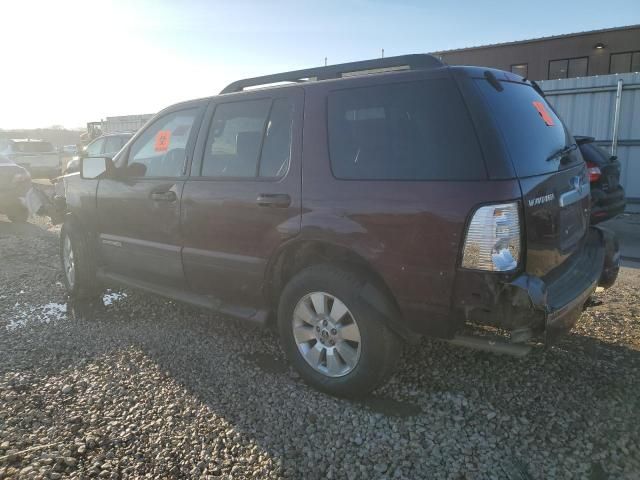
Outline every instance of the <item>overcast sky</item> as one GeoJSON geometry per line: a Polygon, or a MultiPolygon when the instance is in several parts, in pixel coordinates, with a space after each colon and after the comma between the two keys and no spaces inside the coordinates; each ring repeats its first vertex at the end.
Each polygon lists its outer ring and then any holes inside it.
{"type": "Polygon", "coordinates": [[[327,56],[330,64],[378,57],[383,47],[386,56],[433,51],[640,23],[638,0],[578,1],[416,1],[410,0],[272,1],[244,0],[224,1],[64,1],[2,0],[0,11],[0,129],[42,127],[58,124],[73,128],[109,116],[154,112],[177,101],[212,95],[234,79],[320,65],[327,56]]]}

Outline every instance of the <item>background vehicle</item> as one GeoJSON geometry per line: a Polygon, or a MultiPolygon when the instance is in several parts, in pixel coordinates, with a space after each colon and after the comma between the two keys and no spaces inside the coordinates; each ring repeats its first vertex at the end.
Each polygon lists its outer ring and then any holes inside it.
{"type": "Polygon", "coordinates": [[[27,169],[33,178],[52,178],[56,176],[60,173],[60,155],[54,146],[50,143],[42,140],[26,139],[0,139],[0,155],[4,155],[10,159],[15,163],[27,169]]]}
{"type": "Polygon", "coordinates": [[[611,156],[605,151],[594,143],[594,137],[576,136],[576,140],[586,164],[590,182],[591,194],[591,214],[590,221],[593,225],[615,217],[619,214],[624,212],[626,204],[624,188],[620,184],[621,167],[617,157],[611,156]]]}
{"type": "Polygon", "coordinates": [[[104,135],[92,141],[68,162],[65,169],[65,173],[69,173],[78,171],[79,161],[80,157],[91,157],[102,156],[112,158],[126,143],[133,135],[133,133],[127,132],[117,133],[104,135]]]}
{"type": "MultiPolygon", "coordinates": [[[[584,304],[597,285],[611,286],[617,274],[619,254],[612,234],[588,226],[589,193],[586,167],[573,138],[532,83],[511,73],[477,67],[448,67],[430,55],[411,55],[285,73],[233,82],[219,96],[175,104],[156,115],[114,158],[90,157],[81,159],[81,174],[65,176],[68,213],[61,234],[60,251],[68,293],[80,297],[97,295],[103,282],[127,285],[263,324],[277,311],[277,324],[285,354],[304,379],[317,388],[338,395],[359,396],[382,384],[393,371],[403,341],[423,334],[454,340],[467,325],[483,325],[510,332],[510,342],[500,348],[521,354],[528,351],[527,341],[540,337],[549,342],[575,325],[584,304]],[[280,82],[291,83],[270,88],[248,89],[280,82]]],[[[499,347],[482,337],[465,340],[497,351],[499,347]]]]}
{"type": "Polygon", "coordinates": [[[0,155],[0,213],[6,214],[12,222],[25,222],[28,217],[28,210],[25,204],[25,196],[31,185],[31,178],[27,170],[22,167],[17,165],[7,157],[0,155]]]}

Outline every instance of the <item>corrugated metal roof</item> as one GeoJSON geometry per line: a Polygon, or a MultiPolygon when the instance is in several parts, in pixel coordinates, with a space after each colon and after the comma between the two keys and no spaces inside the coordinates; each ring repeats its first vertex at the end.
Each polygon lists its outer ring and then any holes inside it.
{"type": "Polygon", "coordinates": [[[542,37],[506,42],[453,49],[431,52],[430,53],[434,55],[443,55],[443,54],[469,51],[481,49],[492,48],[515,45],[539,42],[558,39],[587,35],[617,31],[621,31],[635,29],[640,29],[640,24],[631,25],[579,32],[542,37]]]}

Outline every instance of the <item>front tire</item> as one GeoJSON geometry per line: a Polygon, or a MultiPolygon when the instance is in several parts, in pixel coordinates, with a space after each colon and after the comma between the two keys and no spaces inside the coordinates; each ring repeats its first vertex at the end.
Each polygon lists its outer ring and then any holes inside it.
{"type": "Polygon", "coordinates": [[[401,340],[387,326],[385,316],[371,305],[389,304],[388,297],[374,287],[372,294],[378,298],[365,300],[361,294],[362,287],[367,283],[367,277],[329,265],[317,265],[305,269],[292,278],[282,292],[278,310],[278,327],[284,351],[291,363],[305,381],[316,389],[341,397],[358,397],[363,396],[386,382],[393,372],[402,348],[401,340]]]}
{"type": "Polygon", "coordinates": [[[72,221],[66,221],[61,229],[60,242],[60,255],[65,288],[70,296],[77,299],[85,299],[96,298],[102,290],[96,278],[97,266],[93,245],[90,241],[89,236],[72,221]]]}

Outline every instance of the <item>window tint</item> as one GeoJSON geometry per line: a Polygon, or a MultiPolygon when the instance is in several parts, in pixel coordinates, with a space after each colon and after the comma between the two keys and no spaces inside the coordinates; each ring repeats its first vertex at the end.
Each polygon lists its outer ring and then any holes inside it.
{"type": "Polygon", "coordinates": [[[503,91],[497,91],[486,79],[476,81],[490,108],[501,132],[510,155],[517,175],[523,177],[550,173],[566,167],[574,166],[576,161],[581,161],[577,151],[572,152],[568,162],[562,165],[559,158],[548,161],[546,160],[559,150],[574,142],[566,130],[563,124],[549,105],[532,87],[526,84],[501,81],[503,91]]]}
{"type": "Polygon", "coordinates": [[[525,78],[528,76],[528,64],[523,64],[511,65],[511,72],[519,75],[525,78]]]}
{"type": "Polygon", "coordinates": [[[290,161],[291,151],[291,138],[293,115],[293,102],[287,99],[282,98],[274,100],[266,130],[265,137],[260,160],[259,176],[264,177],[282,177],[286,172],[290,161]]]}
{"type": "Polygon", "coordinates": [[[134,164],[141,167],[145,177],[178,177],[183,175],[186,158],[186,149],[192,127],[198,112],[198,108],[191,108],[167,114],[156,121],[148,128],[142,134],[131,146],[128,162],[130,166],[134,164]]]}
{"type": "Polygon", "coordinates": [[[329,94],[329,139],[331,166],[335,177],[345,179],[434,180],[463,180],[484,178],[486,174],[484,165],[474,131],[465,106],[455,85],[449,79],[435,79],[429,81],[378,86],[337,91],[329,94]]]}
{"type": "Polygon", "coordinates": [[[280,177],[286,172],[290,159],[293,106],[292,101],[285,99],[262,99],[217,105],[208,137],[202,171],[202,176],[225,177],[256,177],[259,173],[260,177],[280,177]]]}
{"type": "Polygon", "coordinates": [[[125,138],[118,136],[110,136],[105,138],[104,153],[108,155],[113,155],[117,153],[121,149],[124,144],[125,138]]]}

